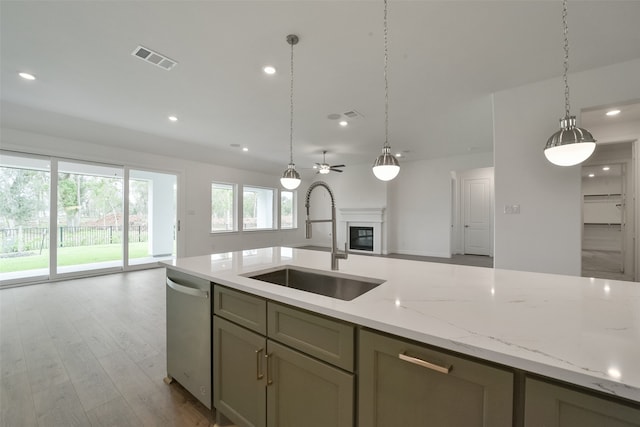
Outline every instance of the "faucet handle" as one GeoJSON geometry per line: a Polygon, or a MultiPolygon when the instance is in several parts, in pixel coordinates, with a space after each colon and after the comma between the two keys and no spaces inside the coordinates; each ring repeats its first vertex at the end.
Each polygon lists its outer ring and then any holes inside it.
{"type": "Polygon", "coordinates": [[[345,242],[344,251],[343,253],[339,254],[340,259],[348,259],[348,253],[347,246],[347,242],[345,242]]]}

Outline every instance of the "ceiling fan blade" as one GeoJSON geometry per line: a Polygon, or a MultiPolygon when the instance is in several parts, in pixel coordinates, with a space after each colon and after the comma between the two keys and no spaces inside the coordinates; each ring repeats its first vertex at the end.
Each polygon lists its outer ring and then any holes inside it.
{"type": "Polygon", "coordinates": [[[347,167],[343,164],[339,165],[333,165],[329,167],[334,168],[347,167]]]}
{"type": "Polygon", "coordinates": [[[343,171],[344,170],[335,169],[332,167],[331,166],[330,171],[332,171],[342,173],[343,171]]]}

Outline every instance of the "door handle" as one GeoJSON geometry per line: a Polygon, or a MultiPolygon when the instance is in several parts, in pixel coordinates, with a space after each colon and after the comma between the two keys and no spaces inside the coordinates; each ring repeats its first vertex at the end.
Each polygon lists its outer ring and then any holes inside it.
{"type": "Polygon", "coordinates": [[[268,353],[265,354],[267,369],[267,386],[273,384],[273,380],[271,376],[272,375],[271,368],[271,359],[272,355],[268,353]]]}
{"type": "Polygon", "coordinates": [[[209,292],[202,290],[181,285],[173,281],[167,277],[166,282],[167,286],[178,292],[192,296],[208,299],[209,297],[209,292]]]}
{"type": "Polygon", "coordinates": [[[257,380],[261,380],[264,376],[263,372],[262,371],[262,358],[261,354],[264,350],[265,349],[261,348],[255,351],[256,355],[256,362],[257,376],[257,380]]]}
{"type": "Polygon", "coordinates": [[[466,228],[467,228],[470,226],[468,225],[463,226],[466,228]]]}
{"type": "Polygon", "coordinates": [[[416,357],[409,356],[404,352],[397,355],[400,359],[416,365],[436,371],[441,373],[448,374],[451,370],[453,368],[452,365],[440,365],[432,363],[416,357]]]}

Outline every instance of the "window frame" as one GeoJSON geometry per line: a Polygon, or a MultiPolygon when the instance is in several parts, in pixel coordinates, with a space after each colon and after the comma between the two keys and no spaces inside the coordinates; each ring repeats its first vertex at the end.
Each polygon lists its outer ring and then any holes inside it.
{"type": "Polygon", "coordinates": [[[276,199],[279,193],[277,188],[252,185],[242,185],[242,195],[241,202],[238,203],[239,209],[239,218],[241,218],[243,232],[266,231],[273,231],[278,230],[279,222],[279,206],[276,199]],[[244,209],[245,195],[246,189],[267,190],[271,192],[271,223],[270,227],[258,227],[257,223],[258,223],[257,219],[259,216],[259,212],[256,212],[256,228],[246,228],[245,223],[245,214],[244,209]]]}
{"type": "Polygon", "coordinates": [[[279,194],[278,218],[280,230],[293,230],[297,229],[297,190],[284,190],[280,189],[279,194]],[[283,216],[282,211],[282,206],[283,202],[282,197],[283,193],[291,193],[291,207],[292,223],[290,227],[283,226],[282,220],[283,216]]]}
{"type": "Polygon", "coordinates": [[[210,193],[210,234],[234,233],[238,231],[238,184],[219,181],[211,181],[210,193]],[[215,230],[213,221],[214,219],[213,194],[216,185],[222,187],[229,187],[232,192],[232,196],[231,207],[232,211],[230,217],[232,222],[231,225],[231,229],[215,230]]]}

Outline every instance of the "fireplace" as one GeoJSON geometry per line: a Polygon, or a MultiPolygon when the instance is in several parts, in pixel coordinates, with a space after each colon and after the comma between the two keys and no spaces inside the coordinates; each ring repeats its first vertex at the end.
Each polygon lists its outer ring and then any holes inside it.
{"type": "Polygon", "coordinates": [[[373,248],[374,229],[373,227],[353,226],[349,226],[349,250],[359,250],[373,252],[374,246],[373,248]]]}
{"type": "Polygon", "coordinates": [[[340,227],[337,229],[339,241],[347,243],[350,252],[366,254],[386,254],[385,232],[384,221],[384,212],[385,208],[339,208],[340,227]]]}

